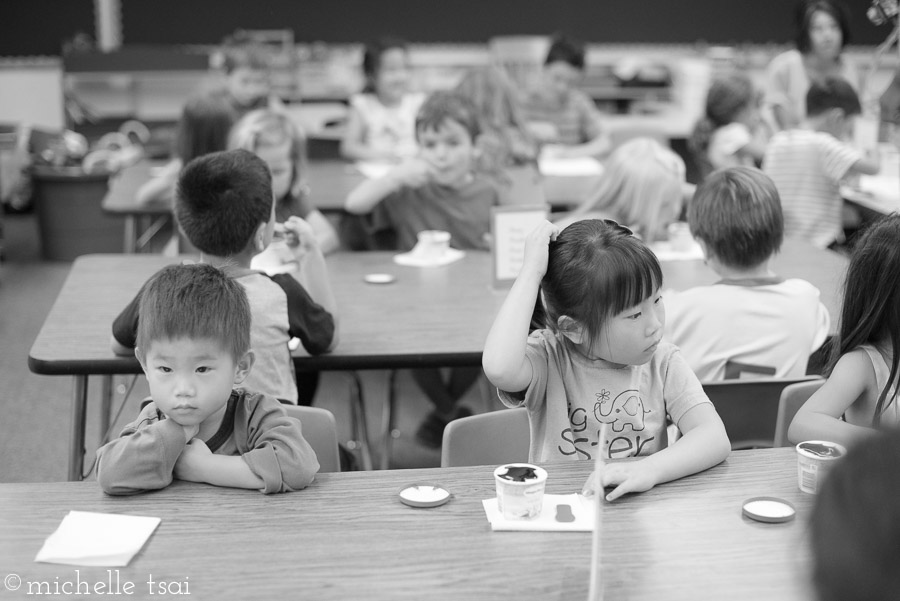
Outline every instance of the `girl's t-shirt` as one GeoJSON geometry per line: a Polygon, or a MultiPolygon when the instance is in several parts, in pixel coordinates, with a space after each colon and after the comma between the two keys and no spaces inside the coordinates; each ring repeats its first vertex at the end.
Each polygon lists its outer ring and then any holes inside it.
{"type": "Polygon", "coordinates": [[[361,93],[350,97],[350,106],[357,111],[365,125],[365,144],[372,149],[401,156],[411,156],[415,154],[417,147],[415,132],[415,121],[418,111],[425,99],[425,95],[420,93],[406,94],[397,106],[385,106],[374,93],[361,93]]]}
{"type": "Polygon", "coordinates": [[[535,330],[529,337],[525,354],[533,368],[532,380],[526,390],[517,392],[499,391],[501,401],[509,407],[525,406],[529,413],[531,440],[529,460],[533,462],[560,460],[594,460],[598,453],[608,459],[650,455],[668,446],[667,417],[677,424],[684,414],[696,405],[710,402],[699,381],[687,365],[678,348],[662,342],[647,364],[608,368],[604,362],[588,359],[570,348],[569,344],[549,330],[535,330]]]}

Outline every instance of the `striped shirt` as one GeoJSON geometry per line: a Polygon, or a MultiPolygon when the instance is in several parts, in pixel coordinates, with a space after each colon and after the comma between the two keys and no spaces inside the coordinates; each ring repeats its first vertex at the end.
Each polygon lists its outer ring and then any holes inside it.
{"type": "Polygon", "coordinates": [[[557,131],[557,139],[550,141],[554,143],[568,145],[577,145],[593,140],[601,133],[598,116],[598,112],[591,98],[584,91],[574,89],[569,91],[564,101],[560,104],[554,100],[549,100],[543,95],[537,92],[533,92],[527,95],[522,106],[524,118],[529,122],[549,123],[555,126],[557,131]]]}
{"type": "Polygon", "coordinates": [[[818,247],[825,248],[835,241],[843,241],[842,218],[842,199],[839,188],[841,180],[862,156],[857,150],[841,142],[828,133],[801,129],[781,131],[771,139],[764,156],[763,169],[773,180],[781,198],[784,217],[784,235],[806,240],[818,247]]]}

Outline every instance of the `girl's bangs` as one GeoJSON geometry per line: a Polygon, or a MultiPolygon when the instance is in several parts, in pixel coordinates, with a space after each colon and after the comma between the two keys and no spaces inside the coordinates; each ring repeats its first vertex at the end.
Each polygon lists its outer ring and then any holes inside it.
{"type": "Polygon", "coordinates": [[[655,255],[645,246],[637,240],[632,239],[633,244],[628,244],[627,253],[617,252],[610,253],[604,267],[610,270],[612,278],[611,285],[607,289],[609,293],[608,298],[609,316],[616,315],[627,309],[637,306],[662,287],[663,277],[660,265],[655,255]]]}

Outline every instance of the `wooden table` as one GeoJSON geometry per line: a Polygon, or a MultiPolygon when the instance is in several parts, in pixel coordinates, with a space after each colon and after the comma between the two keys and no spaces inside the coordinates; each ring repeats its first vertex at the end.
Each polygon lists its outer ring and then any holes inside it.
{"type": "MultiPolygon", "coordinates": [[[[24,583],[18,593],[23,599],[28,583],[74,581],[107,582],[107,568],[122,581],[135,582],[134,598],[147,599],[147,580],[187,584],[192,599],[221,601],[234,600],[313,599],[318,601],[428,599],[586,600],[591,569],[591,533],[492,532],[480,502],[495,495],[491,466],[469,467],[321,474],[306,491],[264,497],[257,492],[178,482],[161,491],[129,497],[106,497],[95,482],[0,484],[0,559],[4,577],[15,573],[24,583]],[[129,566],[121,568],[82,567],[34,563],[35,555],[69,510],[89,511],[161,517],[160,526],[129,566]],[[454,495],[447,505],[430,509],[414,509],[401,504],[396,494],[404,485],[419,482],[440,483],[454,495]]],[[[603,506],[601,576],[608,601],[749,600],[784,601],[808,598],[807,571],[810,555],[803,537],[814,497],[798,491],[795,450],[785,448],[735,452],[722,464],[707,471],[603,506]],[[742,502],[754,496],[777,496],[795,505],[798,518],[783,524],[756,523],[741,515],[742,502]]],[[[590,462],[547,463],[549,494],[578,493],[592,467],[590,462]]]]}
{"type": "MultiPolygon", "coordinates": [[[[296,369],[329,370],[393,369],[441,366],[480,366],[484,340],[507,291],[491,288],[491,262],[489,253],[468,252],[463,260],[443,267],[424,269],[395,265],[389,252],[353,253],[339,252],[326,258],[340,316],[339,346],[330,354],[314,357],[295,352],[296,369]],[[388,285],[366,284],[362,278],[368,273],[391,273],[397,280],[388,285]]],[[[70,479],[80,479],[84,447],[85,414],[89,375],[136,374],[141,372],[136,358],[115,356],[108,346],[112,321],[152,273],[175,260],[157,255],[90,255],[78,257],[29,353],[28,363],[32,372],[49,375],[70,375],[75,376],[69,468],[70,479]]],[[[803,277],[818,287],[832,316],[837,316],[840,296],[839,285],[847,260],[840,255],[797,242],[787,242],[773,267],[784,277],[803,277]]],[[[699,261],[663,262],[665,286],[678,290],[713,282],[719,279],[699,261]]],[[[381,434],[384,463],[390,446],[394,412],[391,394],[383,415],[381,434]]]]}

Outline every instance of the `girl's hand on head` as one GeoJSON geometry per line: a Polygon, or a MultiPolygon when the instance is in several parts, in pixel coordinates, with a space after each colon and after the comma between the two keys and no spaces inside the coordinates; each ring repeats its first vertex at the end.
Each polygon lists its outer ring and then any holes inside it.
{"type": "Polygon", "coordinates": [[[181,480],[200,482],[204,481],[203,474],[203,466],[206,460],[213,455],[211,451],[203,440],[194,437],[185,447],[175,464],[174,471],[175,477],[181,480]]]}
{"type": "Polygon", "coordinates": [[[603,494],[606,487],[616,487],[604,497],[608,501],[613,501],[627,493],[644,492],[654,487],[658,482],[657,476],[652,467],[642,460],[607,463],[592,473],[587,480],[583,489],[582,494],[587,497],[591,497],[597,494],[603,494]]]}
{"type": "Polygon", "coordinates": [[[525,242],[524,261],[522,271],[524,273],[526,269],[530,269],[541,278],[546,273],[548,262],[550,241],[555,240],[560,230],[556,225],[548,221],[544,221],[533,230],[527,237],[525,242]]]}

